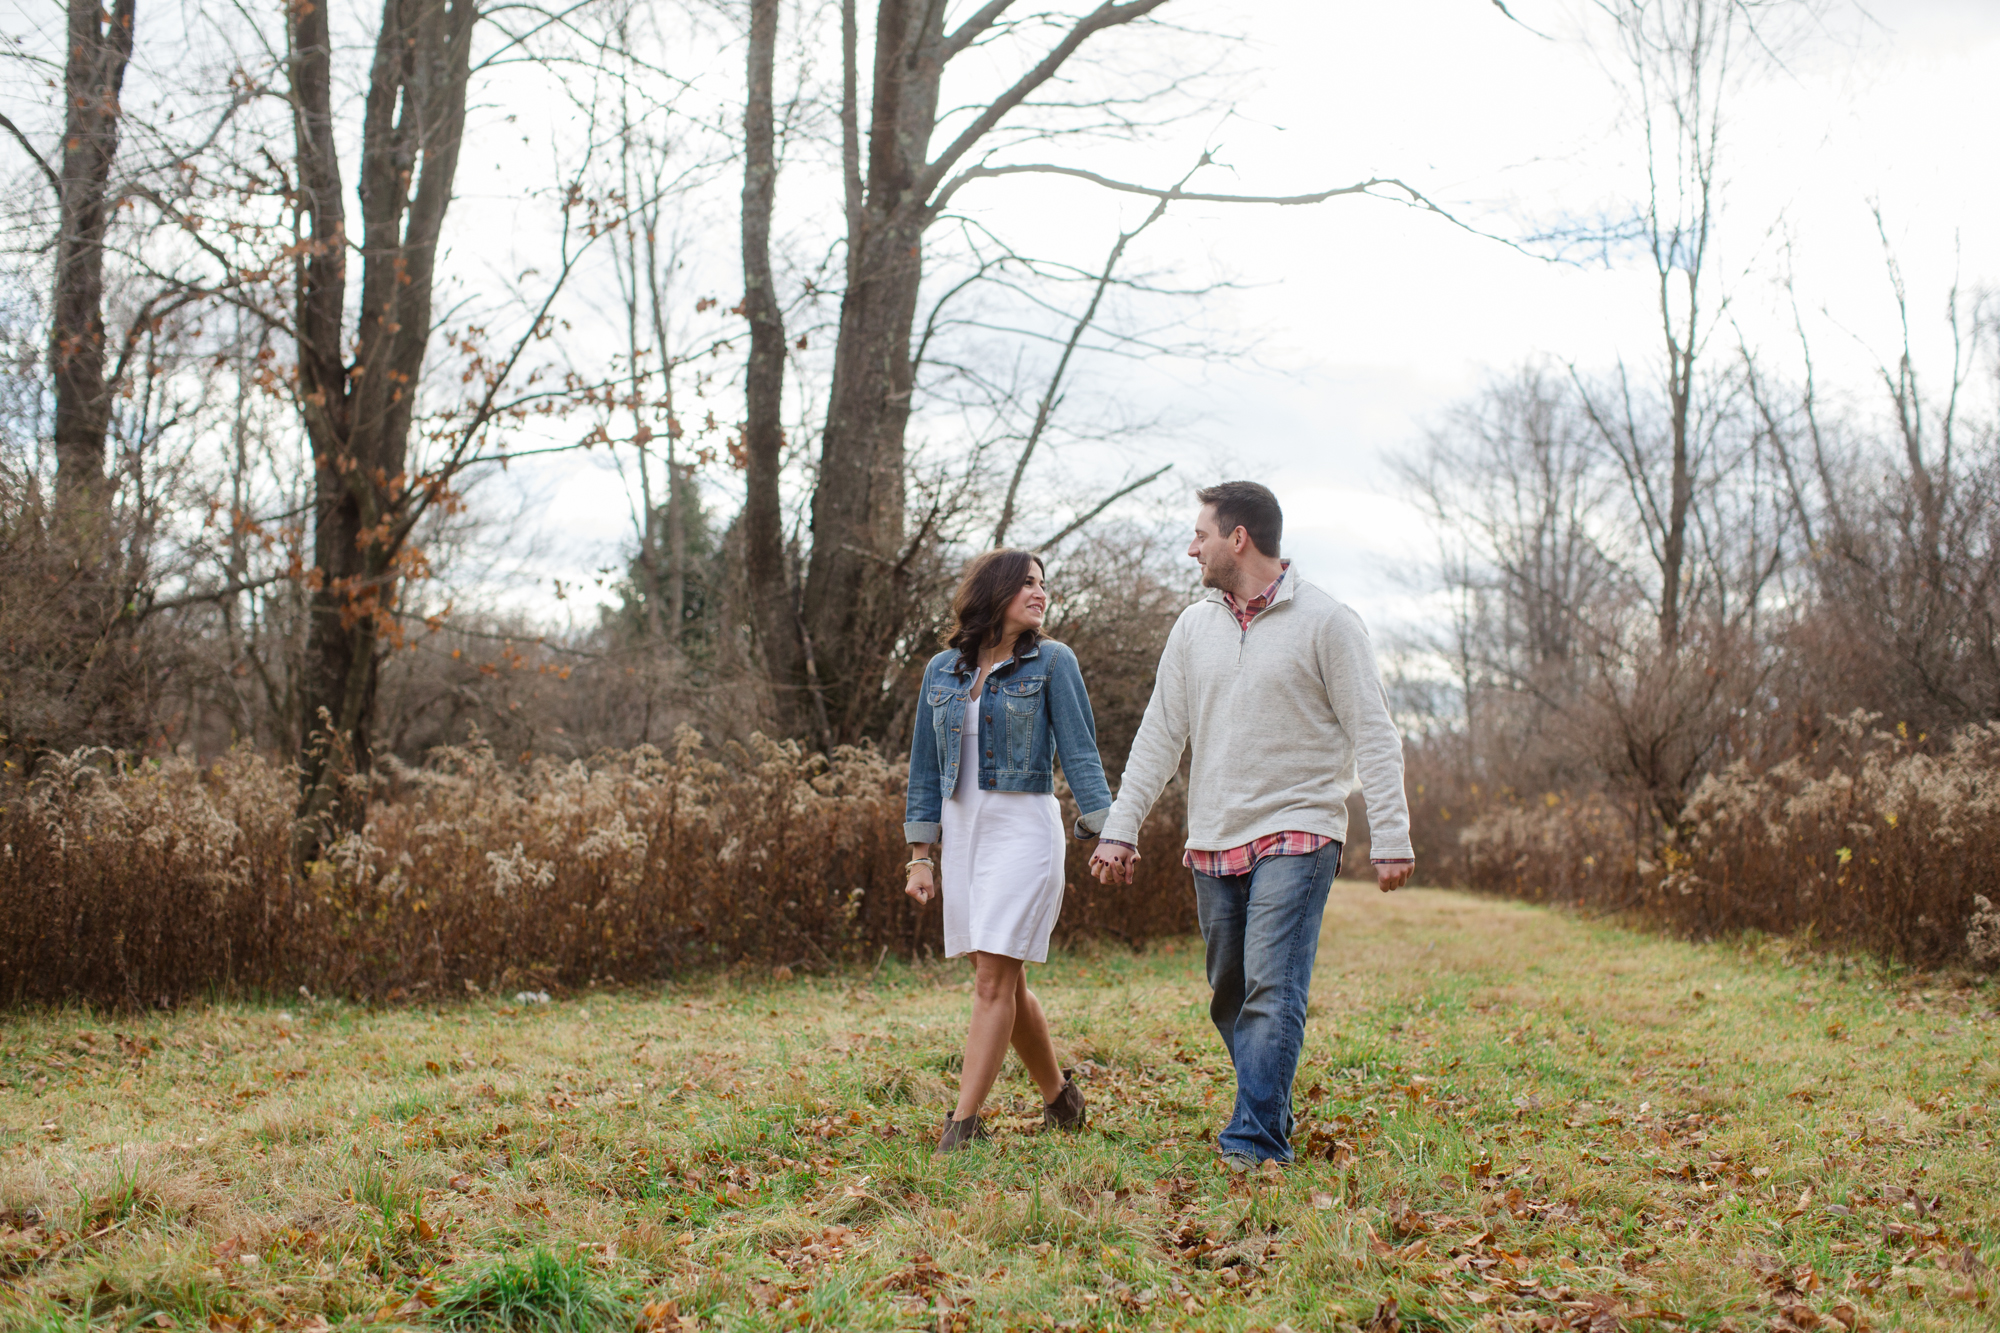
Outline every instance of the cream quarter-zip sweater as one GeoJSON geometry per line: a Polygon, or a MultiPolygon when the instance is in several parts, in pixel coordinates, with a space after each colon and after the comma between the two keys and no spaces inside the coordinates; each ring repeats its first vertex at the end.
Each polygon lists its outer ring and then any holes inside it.
{"type": "Polygon", "coordinates": [[[1295,562],[1284,577],[1274,602],[1242,630],[1217,589],[1179,615],[1160,660],[1156,681],[1101,837],[1136,845],[1139,827],[1192,744],[1187,848],[1208,851],[1228,850],[1274,832],[1294,830],[1346,840],[1346,798],[1358,781],[1368,808],[1372,858],[1412,858],[1401,749],[1367,631],[1355,612],[1301,576],[1295,562]]]}

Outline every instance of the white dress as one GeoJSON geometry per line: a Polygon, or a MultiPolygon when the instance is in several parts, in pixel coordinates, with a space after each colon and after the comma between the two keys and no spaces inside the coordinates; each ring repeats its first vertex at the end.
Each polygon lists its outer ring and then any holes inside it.
{"type": "Polygon", "coordinates": [[[966,707],[957,787],[942,809],[940,885],[946,957],[978,951],[1039,963],[1046,961],[1049,938],[1060,910],[1064,886],[1064,831],[1058,799],[1053,795],[982,790],[978,781],[979,729],[982,694],[975,691],[966,707]]]}

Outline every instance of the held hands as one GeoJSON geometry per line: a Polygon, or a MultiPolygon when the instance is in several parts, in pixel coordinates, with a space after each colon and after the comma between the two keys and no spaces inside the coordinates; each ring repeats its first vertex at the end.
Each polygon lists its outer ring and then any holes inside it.
{"type": "Polygon", "coordinates": [[[1140,853],[1128,847],[1100,842],[1092,854],[1089,865],[1090,871],[1099,882],[1105,884],[1118,883],[1129,884],[1133,882],[1136,863],[1140,859],[1140,853]]]}

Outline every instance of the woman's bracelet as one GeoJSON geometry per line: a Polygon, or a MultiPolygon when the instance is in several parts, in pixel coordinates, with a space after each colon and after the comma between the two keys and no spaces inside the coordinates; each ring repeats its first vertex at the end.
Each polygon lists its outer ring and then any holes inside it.
{"type": "Polygon", "coordinates": [[[914,858],[906,863],[906,868],[908,868],[920,865],[928,867],[935,868],[934,861],[930,858],[914,858]]]}

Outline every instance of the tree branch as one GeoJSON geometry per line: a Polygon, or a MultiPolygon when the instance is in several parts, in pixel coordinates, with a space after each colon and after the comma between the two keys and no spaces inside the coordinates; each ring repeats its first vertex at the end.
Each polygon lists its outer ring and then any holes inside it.
{"type": "Polygon", "coordinates": [[[989,0],[988,4],[965,20],[957,30],[944,38],[942,61],[948,62],[968,47],[1010,7],[1014,0],[989,0]]]}
{"type": "Polygon", "coordinates": [[[842,0],[842,91],[840,107],[841,151],[844,207],[848,241],[847,277],[850,288],[856,283],[857,243],[863,229],[865,193],[860,164],[861,154],[858,115],[858,54],[857,0],[842,0]]]}
{"type": "Polygon", "coordinates": [[[10,133],[40,168],[60,201],[62,188],[60,177],[19,128],[5,114],[0,114],[0,128],[4,128],[10,133]]]}
{"type": "Polygon", "coordinates": [[[1413,188],[1394,178],[1373,178],[1350,185],[1307,194],[1284,196],[1256,196],[1184,191],[1178,186],[1162,188],[1115,180],[1085,169],[1051,164],[1014,164],[995,166],[983,164],[963,171],[940,191],[937,203],[939,208],[960,188],[973,180],[1023,174],[1055,174],[1080,179],[1114,191],[1137,194],[1166,201],[1204,202],[1292,206],[1316,204],[1338,196],[1368,193],[1376,186],[1395,186],[1432,211],[1443,212],[1413,188]]]}
{"type": "Polygon", "coordinates": [[[1500,243],[1517,252],[1545,263],[1561,263],[1560,257],[1539,254],[1513,239],[1488,232],[1469,224],[1399,178],[1375,178],[1314,193],[1282,196],[1244,195],[1181,191],[1178,187],[1166,189],[1115,180],[1084,169],[1050,164],[1011,164],[992,167],[984,164],[963,170],[939,191],[934,207],[940,210],[958,189],[974,180],[1022,174],[1053,174],[1079,179],[1111,190],[1171,201],[1288,206],[1312,205],[1338,197],[1360,195],[1431,213],[1470,235],[1500,243]],[[1407,198],[1376,193],[1376,187],[1393,187],[1407,198]]]}
{"type": "MultiPolygon", "coordinates": [[[[500,410],[498,394],[529,347],[582,257],[599,239],[613,234],[618,226],[625,225],[631,215],[631,210],[608,225],[596,228],[573,255],[569,250],[571,221],[568,209],[564,211],[560,250],[564,258],[556,278],[530,322],[492,378],[481,401],[433,476],[443,483],[455,474],[466,464],[466,456],[481,430],[500,410]]],[[[396,526],[386,549],[396,552],[427,511],[440,489],[432,487],[420,494],[396,526]]]]}
{"type": "Polygon", "coordinates": [[[1000,548],[1014,517],[1018,493],[1031,460],[1061,397],[1063,380],[1071,360],[1084,335],[1094,321],[1114,272],[1129,243],[1161,218],[1181,187],[1212,159],[1205,151],[1195,165],[1168,191],[1159,193],[1156,205],[1136,228],[1119,234],[1106,259],[1084,313],[1075,322],[1037,409],[1033,424],[1013,472],[990,546],[1000,548]]]}
{"type": "MultiPolygon", "coordinates": [[[[1082,44],[1099,31],[1133,22],[1164,4],[1167,0],[1129,0],[1122,4],[1108,0],[1080,19],[1038,64],[986,108],[924,170],[911,192],[916,199],[927,199],[961,158],[1039,86],[1047,82],[1082,44]]],[[[941,198],[932,207],[934,212],[943,202],[941,198]]]]}
{"type": "Polygon", "coordinates": [[[244,592],[252,591],[290,579],[289,573],[278,573],[251,580],[233,582],[217,589],[148,602],[140,613],[141,617],[159,612],[178,609],[205,602],[217,602],[244,592]]]}
{"type": "Polygon", "coordinates": [[[1088,512],[1075,520],[1052,537],[1041,543],[1035,548],[1038,553],[1051,549],[1095,519],[1117,500],[1143,487],[1172,469],[1174,465],[1170,463],[1116,491],[1088,512]]]}
{"type": "Polygon", "coordinates": [[[1536,36],[1548,40],[1555,40],[1548,35],[1527,24],[1511,12],[1504,0],[1491,0],[1492,4],[1510,21],[1536,36]]]}

